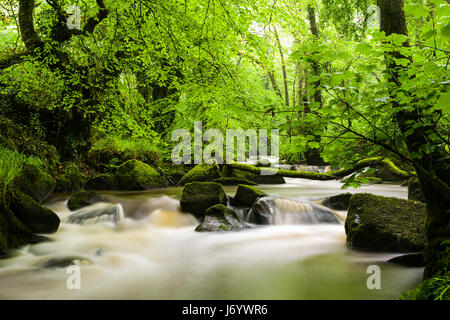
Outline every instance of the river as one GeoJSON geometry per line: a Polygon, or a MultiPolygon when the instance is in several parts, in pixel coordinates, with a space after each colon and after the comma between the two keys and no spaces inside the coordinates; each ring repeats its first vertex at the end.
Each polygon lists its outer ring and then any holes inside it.
{"type": "MultiPolygon", "coordinates": [[[[66,206],[68,196],[56,196],[45,205],[56,212],[62,221],[58,232],[49,236],[53,241],[30,245],[13,252],[9,258],[0,260],[0,299],[396,299],[401,293],[413,288],[421,281],[423,268],[407,268],[385,262],[400,253],[373,253],[356,251],[346,247],[344,224],[288,225],[278,225],[259,227],[240,232],[220,233],[200,233],[193,231],[198,223],[193,216],[181,213],[178,207],[182,188],[168,188],[141,192],[115,193],[105,193],[112,201],[120,204],[125,217],[116,224],[109,221],[79,225],[65,222],[71,213],[66,206]],[[77,257],[80,268],[81,289],[68,289],[66,283],[69,276],[66,268],[48,268],[48,262],[65,257],[77,257]],[[368,290],[366,282],[368,277],[367,268],[372,264],[381,268],[381,289],[368,290]]],[[[340,189],[341,183],[334,181],[323,182],[300,179],[286,179],[287,183],[282,185],[260,185],[260,189],[271,195],[299,200],[311,200],[344,192],[340,189]]],[[[350,191],[406,198],[407,188],[392,184],[377,184],[350,191]]],[[[236,187],[225,187],[228,195],[234,195],[236,187]]],[[[347,212],[338,212],[344,219],[347,212]]]]}

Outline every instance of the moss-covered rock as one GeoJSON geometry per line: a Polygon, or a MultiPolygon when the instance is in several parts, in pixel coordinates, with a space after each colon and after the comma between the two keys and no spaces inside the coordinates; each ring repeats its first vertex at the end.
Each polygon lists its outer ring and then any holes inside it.
{"type": "Polygon", "coordinates": [[[240,221],[238,214],[233,210],[221,204],[217,204],[207,209],[205,213],[205,217],[203,221],[194,231],[201,232],[217,232],[234,231],[238,231],[250,228],[250,226],[244,222],[240,221]]]}
{"type": "Polygon", "coordinates": [[[256,185],[258,184],[249,180],[237,178],[229,177],[222,177],[212,180],[212,182],[214,182],[219,183],[224,186],[235,186],[240,184],[251,185],[256,185]]]}
{"type": "Polygon", "coordinates": [[[14,249],[29,243],[36,239],[34,235],[29,228],[22,223],[14,214],[8,207],[4,207],[0,204],[0,254],[5,252],[10,249],[14,249]]]}
{"type": "Polygon", "coordinates": [[[263,197],[268,196],[268,194],[254,187],[252,187],[247,185],[239,184],[237,190],[236,194],[232,202],[233,204],[234,205],[251,207],[258,199],[263,197]]]}
{"type": "Polygon", "coordinates": [[[189,171],[182,177],[178,183],[180,185],[184,185],[191,182],[210,182],[215,179],[221,177],[220,169],[217,163],[211,164],[202,163],[197,165],[189,171]]]}
{"type": "Polygon", "coordinates": [[[212,182],[193,182],[185,185],[182,193],[180,201],[181,209],[185,212],[191,213],[201,220],[203,219],[206,209],[213,206],[217,204],[227,205],[227,196],[223,188],[220,184],[212,182]]]}
{"type": "Polygon", "coordinates": [[[57,231],[60,223],[59,217],[51,210],[42,206],[29,196],[19,191],[14,191],[10,204],[10,208],[16,217],[34,233],[53,233],[57,231]]]}
{"type": "MultiPolygon", "coordinates": [[[[254,183],[259,184],[282,184],[286,183],[285,179],[281,175],[277,174],[271,175],[263,175],[250,172],[233,168],[229,166],[225,165],[222,171],[223,176],[226,177],[235,178],[243,180],[248,180],[254,183]]],[[[259,168],[258,166],[254,168],[259,168]]]]}
{"type": "Polygon", "coordinates": [[[328,197],[324,199],[318,201],[318,203],[326,207],[336,210],[348,210],[350,201],[352,194],[350,193],[344,193],[337,195],[328,197]]]}
{"type": "Polygon", "coordinates": [[[89,190],[104,190],[102,191],[111,190],[116,190],[118,189],[118,185],[115,176],[111,174],[103,174],[96,176],[86,181],[84,185],[84,189],[89,190]]]}
{"type": "Polygon", "coordinates": [[[172,163],[163,163],[159,168],[164,175],[171,184],[176,185],[183,177],[188,171],[189,173],[189,167],[186,166],[182,164],[177,165],[172,163]]]}
{"type": "Polygon", "coordinates": [[[425,199],[423,194],[421,190],[420,183],[418,179],[419,178],[412,178],[408,180],[408,200],[412,200],[419,201],[423,203],[425,203],[425,199]]]}
{"type": "Polygon", "coordinates": [[[36,165],[32,164],[25,164],[20,175],[15,181],[15,187],[35,200],[40,202],[46,199],[51,195],[54,190],[56,185],[55,180],[51,176],[36,165]]]}
{"type": "Polygon", "coordinates": [[[147,164],[137,160],[129,160],[118,167],[116,171],[116,179],[118,186],[119,190],[146,190],[150,189],[163,187],[167,187],[168,183],[166,179],[159,174],[156,170],[147,164]]]}
{"type": "Polygon", "coordinates": [[[68,201],[67,205],[70,210],[77,210],[86,206],[92,205],[92,204],[100,202],[107,202],[108,200],[94,191],[83,191],[73,194],[68,201]]]}
{"type": "Polygon", "coordinates": [[[406,200],[390,197],[384,197],[361,193],[356,194],[351,197],[349,209],[345,224],[345,229],[347,236],[347,244],[353,247],[360,249],[379,251],[390,251],[403,252],[420,251],[424,248],[425,244],[424,224],[426,213],[425,205],[419,202],[406,200]]]}

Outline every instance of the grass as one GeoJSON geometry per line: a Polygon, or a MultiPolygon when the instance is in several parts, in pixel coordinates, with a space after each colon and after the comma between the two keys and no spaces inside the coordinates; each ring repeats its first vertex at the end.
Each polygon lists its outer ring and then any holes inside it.
{"type": "Polygon", "coordinates": [[[0,150],[0,180],[1,186],[0,195],[4,202],[4,196],[9,186],[14,180],[21,172],[23,165],[26,161],[26,157],[22,154],[21,154],[16,151],[12,151],[8,149],[1,147],[0,150]]]}

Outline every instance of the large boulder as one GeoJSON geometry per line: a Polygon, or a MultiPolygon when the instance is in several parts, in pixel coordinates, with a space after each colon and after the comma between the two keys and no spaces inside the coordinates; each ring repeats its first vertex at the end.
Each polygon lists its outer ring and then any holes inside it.
{"type": "Polygon", "coordinates": [[[119,190],[146,190],[150,189],[163,187],[167,187],[168,184],[165,178],[160,175],[156,170],[147,164],[137,160],[129,160],[118,167],[116,171],[116,178],[119,190]]]}
{"type": "Polygon", "coordinates": [[[56,182],[48,173],[44,172],[41,168],[36,165],[28,163],[24,165],[21,173],[17,179],[16,177],[15,184],[16,188],[31,197],[36,201],[41,202],[48,198],[51,195],[55,188],[56,182]]]}
{"type": "Polygon", "coordinates": [[[77,210],[83,207],[91,205],[98,202],[107,202],[108,200],[94,191],[80,191],[71,196],[68,201],[67,205],[70,210],[77,210]]]}
{"type": "Polygon", "coordinates": [[[102,174],[97,176],[96,176],[86,181],[85,185],[84,183],[84,188],[87,190],[99,190],[103,191],[112,190],[116,190],[118,189],[118,185],[115,176],[111,174],[102,174]]]}
{"type": "Polygon", "coordinates": [[[254,187],[249,186],[247,185],[239,184],[237,190],[236,194],[232,202],[233,205],[251,207],[258,199],[269,195],[266,193],[254,187]]]}
{"type": "Polygon", "coordinates": [[[19,191],[14,191],[10,204],[10,208],[17,218],[33,232],[36,233],[53,233],[57,231],[60,223],[59,217],[51,210],[42,206],[29,196],[19,191]]]}
{"type": "Polygon", "coordinates": [[[424,223],[426,214],[426,209],[424,204],[419,202],[390,197],[385,197],[360,193],[352,196],[345,224],[345,229],[347,236],[347,244],[353,247],[366,250],[381,251],[409,252],[422,250],[425,245],[424,223]]]}
{"type": "Polygon", "coordinates": [[[319,200],[318,203],[326,207],[336,210],[348,210],[348,209],[352,195],[351,193],[344,193],[337,195],[328,197],[324,199],[319,200]]]}
{"type": "Polygon", "coordinates": [[[220,184],[212,182],[193,182],[185,185],[181,196],[180,203],[182,211],[186,212],[191,213],[199,219],[202,220],[204,216],[206,209],[217,204],[227,205],[227,196],[223,188],[220,184]]]}
{"type": "Polygon", "coordinates": [[[5,207],[0,204],[0,255],[10,249],[14,249],[32,242],[35,242],[36,238],[32,231],[17,218],[14,214],[9,207],[5,207]]]}
{"type": "Polygon", "coordinates": [[[425,199],[423,194],[421,190],[420,183],[418,179],[419,178],[410,178],[412,179],[408,180],[408,200],[412,200],[419,201],[423,203],[425,203],[425,199]]]}
{"type": "Polygon", "coordinates": [[[250,228],[250,227],[247,223],[240,221],[238,214],[233,210],[221,204],[217,204],[207,209],[205,213],[205,217],[202,223],[198,225],[195,231],[200,232],[211,232],[238,231],[250,228]]]}
{"type": "Polygon", "coordinates": [[[182,177],[178,183],[180,185],[184,185],[188,183],[196,181],[197,182],[210,182],[215,179],[221,177],[220,169],[217,163],[212,164],[202,163],[197,165],[189,171],[182,177]]]}

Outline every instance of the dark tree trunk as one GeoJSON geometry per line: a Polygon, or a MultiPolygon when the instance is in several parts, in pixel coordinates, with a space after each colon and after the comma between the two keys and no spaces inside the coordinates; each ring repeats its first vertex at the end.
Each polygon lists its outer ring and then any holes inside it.
{"type": "MultiPolygon", "coordinates": [[[[414,164],[427,205],[427,215],[425,227],[428,244],[425,250],[425,258],[426,266],[423,278],[430,278],[447,266],[443,241],[450,238],[449,228],[450,206],[449,188],[450,182],[448,156],[442,147],[429,154],[425,154],[420,158],[414,158],[414,164]]],[[[416,101],[412,111],[398,110],[395,114],[395,120],[404,136],[408,150],[410,154],[422,153],[421,149],[432,140],[428,138],[433,131],[431,127],[424,126],[414,127],[418,123],[433,123],[433,113],[423,113],[419,107],[420,101],[416,101]]],[[[387,35],[396,34],[408,35],[404,9],[403,11],[404,0],[379,0],[378,5],[381,10],[381,30],[387,35]]],[[[401,84],[397,75],[402,67],[396,64],[391,58],[411,58],[403,56],[397,52],[391,52],[387,58],[387,66],[391,73],[390,81],[400,88],[401,84]]],[[[394,110],[401,106],[393,98],[393,106],[394,110]]],[[[409,42],[405,42],[403,46],[409,46],[409,42]]]]}

